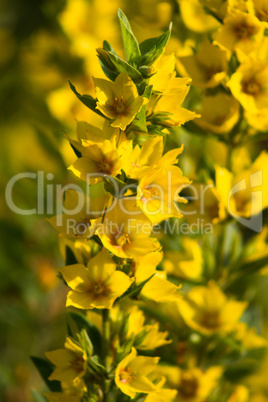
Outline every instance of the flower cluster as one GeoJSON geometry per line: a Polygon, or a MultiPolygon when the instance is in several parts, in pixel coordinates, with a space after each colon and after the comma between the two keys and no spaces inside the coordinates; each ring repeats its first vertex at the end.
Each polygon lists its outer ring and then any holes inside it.
{"type": "MultiPolygon", "coordinates": [[[[59,276],[69,288],[66,302],[68,335],[63,349],[47,352],[47,370],[50,374],[47,380],[52,392],[45,394],[48,401],[128,401],[163,402],[248,401],[249,390],[232,377],[235,371],[251,370],[254,354],[267,347],[267,341],[248,326],[245,319],[250,300],[244,286],[237,294],[234,290],[243,276],[258,272],[267,265],[266,232],[247,238],[243,225],[250,229],[260,231],[257,218],[268,205],[267,152],[263,151],[252,163],[244,144],[258,138],[267,128],[266,70],[265,3],[257,2],[180,0],[179,4],[182,19],[189,30],[197,31],[201,38],[192,54],[177,56],[165,52],[172,28],[157,37],[138,42],[124,13],[118,10],[126,59],[121,58],[106,40],[96,52],[106,78],[94,78],[95,96],[83,95],[70,83],[71,90],[83,104],[97,115],[98,127],[82,120],[77,122],[77,138],[67,137],[76,157],[69,169],[86,191],[66,189],[63,213],[48,219],[57,231],[66,265],[59,269],[59,276]],[[183,150],[179,133],[184,136],[187,131],[203,136],[217,138],[229,151],[225,162],[205,166],[202,172],[191,172],[184,163],[189,178],[185,177],[178,163],[183,150]],[[195,224],[201,218],[214,229],[212,235],[185,236],[166,229],[165,222],[195,224]],[[195,8],[203,13],[190,20],[195,8]],[[200,26],[200,19],[205,12],[206,26],[200,26]]],[[[210,160],[217,157],[217,146],[210,160]]]]}

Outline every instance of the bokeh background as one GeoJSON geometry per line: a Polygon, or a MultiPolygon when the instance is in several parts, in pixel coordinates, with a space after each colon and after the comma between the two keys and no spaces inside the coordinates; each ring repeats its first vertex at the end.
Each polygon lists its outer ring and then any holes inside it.
{"type": "MultiPolygon", "coordinates": [[[[208,16],[204,17],[198,7],[192,9],[192,18],[184,18],[183,11],[187,4],[180,8],[177,1],[144,0],[0,0],[0,125],[1,141],[0,152],[2,197],[0,202],[1,236],[0,261],[1,265],[0,298],[0,346],[1,350],[0,369],[0,401],[24,402],[32,400],[31,389],[41,391],[45,389],[42,380],[30,360],[29,355],[43,355],[46,350],[61,346],[65,327],[63,311],[65,295],[55,274],[57,267],[62,264],[59,249],[57,235],[45,219],[46,215],[25,216],[14,214],[5,203],[4,189],[10,178],[19,173],[42,171],[53,174],[52,184],[66,184],[73,179],[66,168],[74,159],[72,151],[63,134],[74,135],[76,120],[86,120],[93,124],[97,117],[77,100],[69,88],[67,79],[72,81],[80,93],[93,94],[92,76],[103,76],[96,54],[96,48],[102,46],[102,40],[107,39],[119,54],[123,54],[117,12],[119,6],[125,12],[139,41],[159,35],[166,30],[172,19],[174,25],[172,37],[167,49],[168,53],[174,52],[175,56],[191,54],[196,39],[218,22],[208,16]]],[[[191,149],[191,154],[185,155],[182,161],[185,174],[190,176],[198,161],[205,161],[208,166],[216,161],[223,164],[226,157],[226,148],[214,140],[188,136],[184,133],[184,141],[191,149]]],[[[16,183],[14,190],[14,201],[22,208],[35,208],[37,204],[37,180],[25,179],[16,183]]],[[[263,281],[259,295],[265,294],[263,281]]]]}

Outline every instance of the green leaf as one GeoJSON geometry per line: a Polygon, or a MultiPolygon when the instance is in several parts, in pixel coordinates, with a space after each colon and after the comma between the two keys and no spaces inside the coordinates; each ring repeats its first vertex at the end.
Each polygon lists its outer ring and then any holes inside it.
{"type": "Polygon", "coordinates": [[[66,258],[66,262],[65,260],[66,265],[72,265],[77,263],[76,257],[75,256],[72,250],[69,246],[66,246],[65,252],[66,258]]]}
{"type": "Polygon", "coordinates": [[[71,89],[73,92],[82,103],[97,114],[105,118],[106,118],[96,107],[97,102],[92,96],[88,95],[82,95],[78,93],[74,85],[69,81],[68,80],[71,89]]]}
{"type": "MultiPolygon", "coordinates": [[[[132,128],[136,129],[139,131],[144,132],[148,132],[147,126],[146,123],[146,106],[148,105],[144,105],[135,117],[135,118],[132,123],[132,128]]],[[[148,99],[149,100],[151,96],[153,87],[151,84],[150,86],[146,86],[146,87],[142,96],[148,99]]]]}
{"type": "Polygon", "coordinates": [[[94,353],[99,354],[100,354],[101,350],[101,336],[99,330],[83,315],[73,311],[67,311],[66,314],[67,327],[69,335],[75,337],[75,335],[85,329],[89,337],[94,349],[94,353]]]}
{"type": "Polygon", "coordinates": [[[121,29],[124,48],[126,57],[128,62],[134,63],[138,62],[141,56],[141,54],[138,42],[133,33],[131,27],[127,18],[121,9],[118,10],[118,15],[120,22],[121,29]]]}
{"type": "Polygon", "coordinates": [[[125,297],[137,297],[140,293],[145,285],[155,274],[153,274],[147,279],[141,283],[137,286],[135,284],[131,285],[131,287],[117,300],[120,300],[125,297]]]}
{"type": "Polygon", "coordinates": [[[139,82],[140,84],[143,80],[143,77],[141,73],[135,68],[133,67],[128,63],[124,60],[122,59],[118,56],[111,52],[108,52],[111,62],[112,62],[120,73],[122,72],[126,72],[133,81],[138,84],[139,82]]]}
{"type": "Polygon", "coordinates": [[[128,189],[128,185],[124,182],[120,180],[115,177],[110,177],[112,176],[105,175],[104,177],[103,175],[104,187],[106,191],[107,191],[115,197],[118,198],[122,196],[127,190],[128,189]]]}
{"type": "Polygon", "coordinates": [[[111,61],[110,59],[107,51],[103,49],[99,48],[97,50],[98,59],[99,57],[99,62],[101,66],[103,71],[108,78],[113,81],[115,80],[119,73],[114,65],[111,61]]]}
{"type": "Polygon", "coordinates": [[[74,145],[70,143],[70,145],[73,150],[75,154],[78,158],[81,158],[82,156],[81,152],[76,149],[74,145]]]}
{"type": "Polygon", "coordinates": [[[30,358],[48,387],[52,392],[60,392],[61,390],[61,385],[59,381],[53,380],[52,381],[47,378],[53,373],[54,369],[54,365],[49,361],[45,359],[33,356],[30,357],[30,358]]]}
{"type": "Polygon", "coordinates": [[[164,49],[167,44],[171,34],[172,24],[173,23],[170,23],[168,31],[158,37],[154,38],[151,38],[144,41],[139,45],[142,56],[142,64],[148,66],[152,65],[157,58],[161,55],[164,49]]]}

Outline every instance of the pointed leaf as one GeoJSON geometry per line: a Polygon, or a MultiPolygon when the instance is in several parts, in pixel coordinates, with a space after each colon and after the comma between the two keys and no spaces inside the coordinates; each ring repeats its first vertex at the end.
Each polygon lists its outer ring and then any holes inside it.
{"type": "Polygon", "coordinates": [[[61,390],[61,385],[59,381],[53,380],[52,381],[47,378],[53,373],[54,369],[54,365],[49,361],[45,359],[33,356],[31,356],[31,359],[33,363],[39,372],[41,376],[50,390],[53,392],[60,392],[61,390]]]}
{"type": "Polygon", "coordinates": [[[75,336],[76,333],[80,332],[84,329],[85,329],[92,343],[94,349],[94,353],[99,354],[100,354],[101,350],[101,336],[99,331],[96,326],[89,321],[84,315],[77,313],[73,311],[68,311],[66,314],[67,328],[70,336],[75,336]]]}
{"type": "Polygon", "coordinates": [[[131,27],[127,18],[121,9],[118,10],[118,15],[120,22],[123,41],[125,53],[128,62],[130,62],[134,63],[138,62],[141,56],[141,54],[138,42],[133,33],[131,27]]]}
{"type": "Polygon", "coordinates": [[[120,73],[122,72],[126,72],[133,81],[138,84],[139,82],[140,84],[143,80],[143,77],[141,73],[124,60],[119,57],[111,52],[108,52],[111,62],[112,62],[120,73]]]}
{"type": "Polygon", "coordinates": [[[97,114],[101,116],[106,118],[96,107],[97,102],[92,96],[88,95],[82,95],[78,93],[74,85],[69,81],[68,80],[71,89],[73,92],[82,103],[97,114]]]}
{"type": "Polygon", "coordinates": [[[172,24],[171,22],[168,31],[158,37],[154,38],[151,38],[144,41],[139,45],[142,56],[142,64],[148,66],[152,65],[156,59],[160,56],[167,44],[171,34],[172,24]]]}

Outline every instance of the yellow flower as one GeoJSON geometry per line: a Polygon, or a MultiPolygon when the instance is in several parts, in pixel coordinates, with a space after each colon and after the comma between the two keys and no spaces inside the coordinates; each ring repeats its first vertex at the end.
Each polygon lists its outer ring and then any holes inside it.
{"type": "Polygon", "coordinates": [[[196,240],[187,237],[183,237],[182,240],[183,251],[168,251],[165,253],[165,257],[163,265],[165,272],[169,275],[173,275],[180,278],[200,279],[202,275],[202,267],[203,263],[202,252],[200,246],[196,240]]]}
{"type": "Polygon", "coordinates": [[[258,214],[268,206],[268,183],[267,179],[268,157],[267,152],[263,151],[249,168],[243,168],[238,172],[235,175],[226,169],[220,167],[216,167],[216,186],[222,202],[222,208],[224,208],[232,215],[236,215],[247,218],[258,214]]]}
{"type": "Polygon", "coordinates": [[[179,195],[183,188],[189,185],[190,181],[182,175],[182,171],[176,166],[170,165],[166,165],[162,163],[163,167],[158,169],[153,170],[141,178],[140,182],[137,189],[137,203],[140,207],[146,216],[150,219],[153,224],[158,223],[170,217],[183,217],[176,203],[178,202],[187,203],[187,200],[179,195]]]}
{"type": "Polygon", "coordinates": [[[196,124],[205,130],[218,134],[222,134],[231,131],[234,126],[237,122],[239,118],[239,114],[240,110],[239,104],[236,99],[231,96],[221,93],[219,93],[213,96],[208,96],[204,95],[202,99],[202,103],[201,108],[197,110],[201,113],[201,118],[196,120],[196,124]]]}
{"type": "Polygon", "coordinates": [[[267,62],[262,60],[249,59],[249,60],[241,64],[237,70],[232,76],[228,84],[231,90],[234,97],[239,100],[242,105],[248,112],[253,113],[265,108],[268,109],[268,69],[267,62]]]}
{"type": "Polygon", "coordinates": [[[67,247],[71,250],[77,262],[83,264],[89,260],[99,249],[99,247],[94,240],[81,239],[77,240],[74,239],[70,239],[64,236],[60,236],[59,239],[60,252],[64,261],[66,261],[67,257],[66,248],[67,247]]]}
{"type": "Polygon", "coordinates": [[[262,131],[267,132],[268,130],[268,108],[262,108],[262,109],[255,112],[251,112],[250,110],[245,111],[244,115],[249,125],[253,128],[258,131],[262,131]]]}
{"type": "Polygon", "coordinates": [[[82,140],[87,140],[93,142],[102,142],[106,140],[110,140],[112,141],[115,137],[116,143],[120,136],[120,129],[109,126],[109,120],[105,119],[101,128],[88,123],[84,121],[77,121],[76,131],[77,135],[77,139],[75,140],[66,135],[65,136],[69,141],[71,145],[72,145],[80,152],[84,151],[83,150],[82,140]]]}
{"type": "Polygon", "coordinates": [[[107,250],[104,249],[87,263],[87,267],[81,264],[76,264],[64,267],[59,270],[63,276],[68,285],[71,289],[68,294],[66,304],[66,306],[73,306],[77,308],[86,309],[98,308],[99,309],[111,308],[116,298],[122,295],[128,288],[131,285],[132,281],[127,275],[120,271],[116,271],[116,265],[109,254],[107,250]]]}
{"type": "Polygon", "coordinates": [[[106,248],[118,257],[125,258],[134,258],[139,257],[154,251],[160,247],[156,241],[149,237],[152,230],[152,225],[150,221],[136,205],[136,199],[126,197],[119,200],[117,204],[108,212],[106,214],[103,224],[99,224],[96,232],[100,238],[105,248],[106,248]]]}
{"type": "Polygon", "coordinates": [[[259,45],[263,35],[263,29],[262,25],[258,19],[254,16],[233,8],[229,8],[228,12],[224,20],[224,24],[217,32],[215,36],[215,43],[224,48],[228,49],[232,51],[236,50],[240,50],[247,55],[256,50],[259,45]]]}
{"type": "Polygon", "coordinates": [[[132,265],[131,269],[135,277],[136,283],[137,284],[139,284],[147,279],[155,273],[157,265],[162,261],[163,255],[162,251],[157,250],[151,253],[148,253],[142,257],[136,258],[132,261],[132,265]]]}
{"type": "Polygon", "coordinates": [[[188,93],[190,88],[187,84],[190,82],[190,78],[177,78],[175,77],[172,83],[162,95],[154,95],[151,97],[147,108],[148,114],[152,114],[155,121],[159,118],[162,125],[166,127],[171,127],[184,125],[183,124],[188,121],[200,117],[199,115],[182,107],[181,106],[185,98],[188,93]],[[163,121],[163,114],[165,118],[163,121]]]}
{"type": "Polygon", "coordinates": [[[268,26],[268,4],[266,0],[252,0],[254,12],[256,17],[259,19],[265,28],[267,28],[268,26]]]}
{"type": "Polygon", "coordinates": [[[168,389],[159,389],[159,390],[152,392],[146,397],[145,402],[172,402],[176,396],[177,395],[177,391],[176,390],[168,389]]]}
{"type": "Polygon", "coordinates": [[[147,103],[148,100],[139,95],[136,86],[126,73],[120,73],[114,82],[98,78],[94,78],[94,80],[98,102],[97,103],[97,108],[107,117],[112,120],[111,125],[113,127],[118,127],[122,130],[125,130],[127,125],[131,123],[143,105],[147,103]]]}
{"type": "Polygon", "coordinates": [[[128,158],[124,158],[122,168],[126,174],[132,178],[139,178],[143,176],[147,172],[152,169],[152,167],[158,164],[162,156],[164,147],[163,146],[163,137],[159,136],[145,140],[141,147],[137,144],[131,152],[128,158]]]}
{"type": "Polygon", "coordinates": [[[176,386],[178,390],[178,401],[185,402],[205,402],[210,395],[212,391],[217,385],[222,374],[222,368],[215,366],[216,367],[211,367],[204,372],[200,369],[196,367],[186,370],[178,368],[174,370],[172,385],[176,382],[176,386]]]}
{"type": "Polygon", "coordinates": [[[234,335],[237,340],[238,340],[243,343],[244,348],[248,350],[258,348],[267,348],[268,346],[268,340],[261,336],[256,333],[256,329],[254,328],[249,328],[245,323],[241,322],[237,323],[237,324],[235,328],[234,335]]]}
{"type": "Polygon", "coordinates": [[[81,402],[81,399],[83,395],[87,392],[87,388],[83,379],[79,378],[77,378],[77,379],[71,382],[61,382],[61,384],[62,392],[53,392],[43,394],[45,395],[49,402],[81,402]]]}
{"type": "Polygon", "coordinates": [[[216,86],[220,84],[223,80],[227,78],[227,56],[226,51],[221,49],[214,45],[208,40],[204,40],[201,45],[200,49],[193,55],[188,56],[179,58],[178,67],[182,75],[186,75],[192,78],[192,85],[197,86],[203,88],[211,88],[216,86]]]}
{"type": "MultiPolygon", "coordinates": [[[[228,399],[227,402],[249,402],[249,390],[243,385],[236,385],[234,390],[231,395],[228,399]]],[[[250,400],[253,402],[252,399],[250,400]]],[[[260,402],[262,401],[257,401],[260,402]]]]}
{"type": "Polygon", "coordinates": [[[80,192],[73,190],[66,190],[65,193],[64,209],[66,213],[54,216],[47,221],[62,235],[72,238],[84,239],[91,237],[94,233],[94,222],[98,217],[102,216],[110,194],[107,194],[101,185],[92,185],[90,192],[90,197],[80,192]]]}
{"type": "Polygon", "coordinates": [[[166,340],[168,333],[167,331],[163,332],[159,331],[159,323],[145,325],[145,318],[142,311],[135,306],[130,310],[128,310],[129,317],[128,320],[128,327],[127,338],[134,337],[134,343],[137,349],[143,350],[154,349],[169,343],[172,341],[170,340],[166,340]]]}
{"type": "Polygon", "coordinates": [[[94,142],[87,140],[82,140],[82,145],[81,152],[82,156],[75,161],[68,169],[72,171],[76,176],[85,181],[89,184],[93,184],[101,181],[104,175],[115,176],[121,172],[121,168],[122,162],[121,162],[119,153],[115,145],[115,141],[105,140],[102,142],[94,142]]]}
{"type": "Polygon", "coordinates": [[[207,287],[198,286],[191,289],[184,299],[179,301],[178,304],[179,311],[186,324],[205,335],[209,335],[220,332],[227,332],[233,330],[237,322],[240,318],[247,306],[247,302],[241,302],[228,299],[218,286],[214,282],[210,281],[207,287]]]}
{"type": "Polygon", "coordinates": [[[181,299],[181,296],[179,292],[180,286],[177,286],[171,282],[166,279],[166,274],[162,271],[157,271],[155,275],[146,283],[142,290],[140,294],[141,296],[159,303],[163,303],[168,302],[177,301],[181,299]]]}
{"type": "MultiPolygon", "coordinates": [[[[192,197],[192,201],[183,206],[182,211],[185,220],[189,223],[198,226],[202,221],[206,226],[206,224],[215,224],[220,220],[224,219],[226,215],[225,212],[220,209],[220,197],[212,181],[208,181],[207,183],[200,183],[196,182],[192,184],[189,188],[189,193],[184,196],[192,197]]],[[[208,229],[209,231],[210,225],[208,225],[208,229]]]]}
{"type": "Polygon", "coordinates": [[[210,31],[215,29],[219,27],[219,22],[214,18],[206,13],[201,2],[198,0],[177,0],[180,7],[180,11],[182,16],[183,21],[187,28],[195,32],[202,33],[210,31]]]}
{"type": "Polygon", "coordinates": [[[148,84],[153,85],[153,89],[154,91],[163,92],[166,90],[169,85],[172,78],[175,77],[176,73],[175,68],[176,59],[174,55],[172,54],[168,55],[164,54],[156,60],[152,67],[155,73],[150,79],[148,84]]]}
{"type": "Polygon", "coordinates": [[[160,358],[156,357],[137,356],[136,348],[132,348],[132,350],[130,354],[118,364],[115,373],[115,381],[117,386],[123,393],[127,395],[132,399],[136,396],[136,393],[149,393],[155,390],[155,386],[147,377],[154,369],[158,362],[160,358]]]}
{"type": "Polygon", "coordinates": [[[86,372],[87,366],[87,359],[86,352],[69,338],[67,338],[64,347],[64,349],[60,349],[46,353],[46,356],[56,367],[52,374],[50,375],[49,380],[55,380],[69,382],[74,381],[84,376],[86,372]]]}

